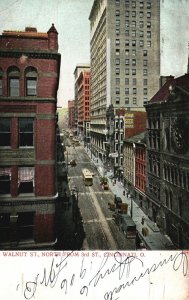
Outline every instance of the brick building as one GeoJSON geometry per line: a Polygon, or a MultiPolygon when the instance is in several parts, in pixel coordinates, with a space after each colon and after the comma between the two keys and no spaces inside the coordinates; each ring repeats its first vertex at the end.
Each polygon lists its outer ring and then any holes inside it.
{"type": "Polygon", "coordinates": [[[124,174],[123,172],[124,183],[128,191],[135,199],[140,205],[140,207],[142,207],[146,204],[144,203],[145,199],[146,174],[146,153],[145,136],[145,132],[143,132],[137,135],[136,135],[124,140],[123,151],[124,157],[124,161],[123,166],[124,174]]]}
{"type": "Polygon", "coordinates": [[[145,136],[145,132],[139,135],[135,136],[135,194],[134,196],[136,201],[143,210],[146,211],[146,197],[145,193],[146,189],[146,149],[145,136]]]}
{"type": "Polygon", "coordinates": [[[4,31],[0,37],[0,150],[0,242],[1,248],[7,249],[12,247],[17,248],[35,247],[44,243],[48,245],[54,243],[55,239],[55,203],[57,198],[56,175],[56,116],[57,92],[59,80],[60,58],[60,54],[58,54],[58,33],[53,24],[48,32],[44,33],[37,32],[36,28],[26,28],[25,31],[4,31]]]}
{"type": "Polygon", "coordinates": [[[75,117],[75,101],[73,100],[69,100],[68,103],[68,128],[72,131],[74,131],[75,117]]]}
{"type": "Polygon", "coordinates": [[[75,103],[74,101],[75,109],[75,117],[74,115],[75,122],[75,126],[74,135],[77,136],[79,135],[78,126],[78,122],[79,104],[79,90],[78,81],[79,77],[82,72],[90,72],[90,64],[86,63],[82,63],[84,64],[77,64],[75,69],[74,72],[74,81],[75,79],[74,88],[74,93],[75,103]]]}
{"type": "Polygon", "coordinates": [[[78,133],[80,137],[85,141],[83,142],[87,142],[87,132],[89,128],[90,120],[90,69],[88,70],[83,70],[80,74],[77,81],[78,91],[78,133]]]}

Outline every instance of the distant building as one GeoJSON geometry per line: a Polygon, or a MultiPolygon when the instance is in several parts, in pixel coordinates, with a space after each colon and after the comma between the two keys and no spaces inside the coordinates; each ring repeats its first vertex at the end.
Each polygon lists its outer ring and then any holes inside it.
{"type": "Polygon", "coordinates": [[[86,144],[86,142],[90,142],[89,138],[90,138],[89,134],[90,124],[90,103],[91,99],[90,94],[90,84],[91,80],[90,75],[90,67],[88,70],[88,68],[80,72],[79,76],[76,83],[77,84],[78,92],[78,134],[82,139],[86,144]]]}
{"type": "Polygon", "coordinates": [[[68,103],[68,127],[72,132],[74,131],[75,119],[75,100],[69,100],[68,103]]]}
{"type": "Polygon", "coordinates": [[[124,154],[123,173],[124,184],[126,188],[128,193],[132,196],[142,209],[145,210],[146,202],[145,190],[146,184],[146,153],[145,136],[145,132],[141,133],[124,140],[123,153],[124,154]]]}
{"type": "Polygon", "coordinates": [[[135,190],[134,197],[139,206],[142,210],[146,212],[147,211],[146,196],[145,191],[146,193],[146,140],[145,138],[146,132],[143,133],[137,136],[135,136],[135,163],[135,190]]]}
{"type": "Polygon", "coordinates": [[[124,156],[123,171],[123,175],[124,185],[130,195],[131,193],[134,198],[135,177],[135,153],[134,142],[132,138],[128,139],[127,138],[124,142],[123,151],[124,156]]]}
{"type": "MultiPolygon", "coordinates": [[[[89,17],[91,29],[90,51],[91,55],[91,145],[93,153],[98,157],[105,159],[107,151],[106,147],[107,143],[107,135],[111,135],[108,128],[107,114],[111,119],[116,117],[115,111],[120,108],[129,109],[133,111],[145,111],[144,106],[159,88],[160,66],[160,0],[145,1],[119,0],[94,0],[92,8],[89,17]],[[111,114],[108,113],[113,110],[111,114]]],[[[115,166],[121,167],[122,156],[117,156],[114,162],[115,166]]],[[[118,146],[114,145],[114,150],[118,146]]]]}
{"type": "Polygon", "coordinates": [[[78,83],[78,79],[81,73],[81,72],[85,71],[89,72],[90,70],[90,64],[84,63],[82,64],[77,64],[75,69],[74,72],[75,81],[74,90],[75,106],[75,117],[74,115],[75,122],[75,126],[74,132],[75,130],[75,135],[77,136],[79,135],[78,126],[78,121],[79,99],[78,100],[79,96],[78,94],[79,92],[78,83]]]}
{"type": "Polygon", "coordinates": [[[60,55],[58,52],[58,33],[53,23],[47,33],[38,33],[36,28],[27,27],[24,31],[4,31],[0,37],[0,151],[0,247],[5,249],[14,248],[33,248],[44,245],[52,245],[55,241],[55,204],[57,199],[56,172],[56,131],[57,125],[56,114],[57,92],[59,80],[60,60],[60,55]]]}
{"type": "Polygon", "coordinates": [[[170,236],[176,248],[187,249],[189,248],[189,159],[189,141],[188,137],[189,119],[189,73],[177,78],[170,77],[158,92],[154,96],[146,106],[147,116],[148,121],[147,124],[147,187],[146,191],[148,206],[148,214],[153,221],[156,222],[162,231],[170,236]]]}
{"type": "Polygon", "coordinates": [[[123,167],[124,169],[123,161],[124,157],[123,148],[124,139],[126,139],[141,133],[146,130],[146,112],[141,111],[137,111],[121,108],[115,110],[115,116],[112,108],[110,107],[107,112],[107,139],[106,148],[107,152],[106,154],[110,161],[112,166],[114,167],[114,172],[117,177],[123,178],[123,167]],[[112,153],[117,153],[118,155],[111,156],[112,153]]]}

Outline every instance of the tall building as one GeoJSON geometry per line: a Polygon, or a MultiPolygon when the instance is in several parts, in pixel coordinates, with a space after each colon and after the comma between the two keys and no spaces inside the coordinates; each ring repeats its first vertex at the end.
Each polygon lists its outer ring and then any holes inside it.
{"type": "Polygon", "coordinates": [[[56,238],[55,233],[55,204],[58,196],[57,192],[56,175],[56,137],[57,121],[56,116],[57,92],[59,80],[60,58],[58,51],[58,33],[53,23],[47,33],[37,32],[36,28],[27,27],[24,31],[4,31],[0,37],[0,159],[0,247],[5,249],[12,248],[29,248],[53,244],[56,238]]]}
{"type": "Polygon", "coordinates": [[[82,71],[79,76],[77,80],[78,96],[78,134],[84,141],[84,143],[90,142],[89,138],[90,138],[89,134],[90,122],[90,68],[82,71]]]}
{"type": "Polygon", "coordinates": [[[84,63],[82,64],[77,64],[75,69],[74,72],[74,76],[75,80],[74,89],[75,107],[75,117],[74,115],[75,123],[75,127],[74,125],[75,129],[74,128],[75,132],[75,135],[79,135],[78,128],[78,108],[79,110],[78,104],[79,106],[78,101],[78,96],[79,98],[78,94],[79,90],[78,89],[78,79],[80,75],[81,72],[86,71],[90,71],[90,64],[84,63]]]}
{"type": "Polygon", "coordinates": [[[158,224],[162,231],[170,236],[176,248],[183,249],[188,249],[189,245],[189,156],[188,130],[189,126],[189,74],[186,74],[177,78],[169,77],[163,86],[154,96],[146,106],[147,116],[148,120],[147,125],[147,185],[146,190],[148,215],[152,220],[158,224]]]}
{"type": "MultiPolygon", "coordinates": [[[[90,22],[91,32],[90,51],[91,49],[91,144],[93,152],[101,158],[106,158],[106,146],[108,142],[107,137],[108,132],[107,125],[107,112],[111,107],[111,119],[115,120],[115,110],[118,108],[126,108],[127,110],[144,111],[144,106],[159,88],[160,66],[160,0],[143,1],[125,0],[95,0],[92,7],[89,18],[90,22]]],[[[115,151],[115,146],[111,151],[115,151]]]]}
{"type": "Polygon", "coordinates": [[[75,119],[75,100],[69,100],[68,103],[68,127],[72,132],[74,131],[75,119]]]}

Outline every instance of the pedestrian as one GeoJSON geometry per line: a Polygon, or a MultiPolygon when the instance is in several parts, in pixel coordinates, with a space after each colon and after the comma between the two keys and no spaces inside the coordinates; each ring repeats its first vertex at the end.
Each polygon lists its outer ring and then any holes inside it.
{"type": "Polygon", "coordinates": [[[145,219],[143,215],[141,222],[142,225],[144,225],[144,224],[145,219]]]}
{"type": "Polygon", "coordinates": [[[125,190],[123,190],[123,194],[125,197],[125,190]]]}

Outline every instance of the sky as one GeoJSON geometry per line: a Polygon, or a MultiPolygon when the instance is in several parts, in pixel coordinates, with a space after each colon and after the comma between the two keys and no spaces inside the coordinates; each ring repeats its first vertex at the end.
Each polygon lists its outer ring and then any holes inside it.
{"type": "MultiPolygon", "coordinates": [[[[39,32],[47,32],[53,22],[59,34],[59,52],[61,55],[61,66],[59,87],[58,94],[58,106],[67,107],[67,101],[74,98],[74,71],[77,64],[82,63],[90,63],[90,24],[88,19],[93,4],[93,0],[0,0],[0,35],[3,30],[24,30],[28,26],[36,27],[39,32]]],[[[189,31],[189,0],[161,0],[161,13],[160,17],[161,23],[161,75],[170,75],[179,76],[187,72],[188,51],[189,31]]]]}

